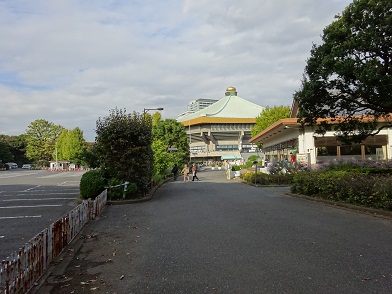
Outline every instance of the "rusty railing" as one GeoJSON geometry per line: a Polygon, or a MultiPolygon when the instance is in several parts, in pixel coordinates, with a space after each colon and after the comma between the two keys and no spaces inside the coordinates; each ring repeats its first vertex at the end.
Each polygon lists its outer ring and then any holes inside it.
{"type": "Polygon", "coordinates": [[[40,233],[31,239],[18,251],[13,253],[5,260],[1,262],[0,271],[0,293],[8,294],[19,293],[25,293],[32,287],[45,272],[51,262],[58,257],[63,250],[79,233],[87,222],[93,219],[102,211],[106,204],[107,198],[107,189],[93,200],[89,199],[84,201],[65,216],[49,226],[40,233]]]}

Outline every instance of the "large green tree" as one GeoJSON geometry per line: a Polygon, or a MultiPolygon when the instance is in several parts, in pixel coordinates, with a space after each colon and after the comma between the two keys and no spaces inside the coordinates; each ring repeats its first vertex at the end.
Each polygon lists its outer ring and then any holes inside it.
{"type": "Polygon", "coordinates": [[[56,142],[56,157],[60,160],[68,160],[79,166],[82,162],[83,158],[83,154],[86,149],[86,142],[83,136],[83,132],[78,127],[70,131],[66,129],[63,129],[56,142]]]}
{"type": "Polygon", "coordinates": [[[280,119],[284,118],[288,118],[290,115],[290,107],[288,106],[275,106],[271,108],[268,106],[263,109],[261,113],[256,119],[256,123],[251,130],[252,137],[256,135],[280,119]]]}
{"type": "MultiPolygon", "coordinates": [[[[314,45],[311,51],[311,57],[308,59],[301,88],[295,93],[294,97],[299,103],[299,120],[310,125],[316,124],[317,119],[331,118],[336,136],[346,142],[360,142],[370,135],[374,135],[387,125],[381,125],[377,122],[384,120],[391,126],[392,96],[392,0],[354,0],[343,12],[341,16],[337,16],[335,21],[325,28],[322,36],[323,44],[318,46],[314,45]]],[[[325,121],[319,125],[317,132],[322,134],[331,129],[332,124],[325,121]]]]}
{"type": "Polygon", "coordinates": [[[13,160],[13,156],[9,149],[9,148],[5,142],[0,141],[0,162],[4,162],[3,163],[9,162],[13,160]]]}
{"type": "Polygon", "coordinates": [[[155,174],[161,174],[176,164],[180,166],[189,159],[189,145],[184,126],[180,123],[173,119],[166,119],[164,120],[156,120],[153,126],[153,137],[154,142],[153,144],[154,158],[155,174]]]}
{"type": "Polygon", "coordinates": [[[0,141],[7,145],[8,148],[12,155],[12,159],[8,159],[11,161],[15,162],[19,165],[20,165],[27,162],[27,159],[25,155],[26,151],[27,141],[26,142],[26,137],[24,134],[16,136],[0,135],[0,141]]]}
{"type": "Polygon", "coordinates": [[[31,159],[38,162],[39,160],[49,161],[53,159],[53,155],[55,151],[55,146],[56,140],[59,135],[62,131],[63,127],[59,125],[56,125],[43,119],[39,119],[30,123],[26,131],[26,138],[27,142],[26,153],[27,158],[31,159]]]}
{"type": "Polygon", "coordinates": [[[121,180],[135,183],[142,192],[148,185],[153,173],[152,131],[152,123],[151,116],[147,115],[141,115],[135,112],[131,114],[127,114],[125,109],[116,109],[110,111],[109,116],[97,119],[96,128],[96,139],[95,150],[102,168],[112,177],[121,180]]]}

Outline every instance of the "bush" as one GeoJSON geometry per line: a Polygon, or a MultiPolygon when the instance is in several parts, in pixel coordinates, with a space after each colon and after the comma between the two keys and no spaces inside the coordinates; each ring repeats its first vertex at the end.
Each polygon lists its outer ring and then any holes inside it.
{"type": "Polygon", "coordinates": [[[327,199],[351,204],[384,209],[388,210],[392,210],[392,178],[389,173],[380,173],[380,169],[375,169],[374,173],[364,170],[358,169],[350,170],[328,170],[324,172],[320,171],[304,172],[295,174],[291,191],[292,193],[327,199]]]}
{"type": "Polygon", "coordinates": [[[236,165],[233,165],[231,168],[232,171],[240,171],[241,169],[241,167],[236,165]]]}
{"type": "Polygon", "coordinates": [[[257,173],[257,175],[253,172],[246,172],[245,174],[241,175],[241,179],[249,183],[255,183],[261,185],[291,185],[293,180],[293,175],[289,174],[275,174],[257,173]]]}
{"type": "Polygon", "coordinates": [[[101,192],[105,190],[105,182],[104,173],[102,170],[98,169],[99,170],[92,170],[87,172],[82,175],[80,182],[80,196],[82,199],[86,199],[90,198],[95,199],[101,192]]]}

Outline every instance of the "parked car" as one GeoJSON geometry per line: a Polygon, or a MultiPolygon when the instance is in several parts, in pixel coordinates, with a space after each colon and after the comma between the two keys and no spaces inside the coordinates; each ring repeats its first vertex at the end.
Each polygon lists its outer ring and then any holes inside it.
{"type": "Polygon", "coordinates": [[[9,166],[10,169],[14,169],[18,168],[18,165],[17,164],[12,162],[7,162],[9,163],[5,163],[9,166]]]}
{"type": "Polygon", "coordinates": [[[9,170],[9,168],[10,168],[8,164],[1,162],[0,163],[0,170],[9,170]]]}
{"type": "Polygon", "coordinates": [[[32,164],[23,164],[22,169],[32,169],[32,164]]]}

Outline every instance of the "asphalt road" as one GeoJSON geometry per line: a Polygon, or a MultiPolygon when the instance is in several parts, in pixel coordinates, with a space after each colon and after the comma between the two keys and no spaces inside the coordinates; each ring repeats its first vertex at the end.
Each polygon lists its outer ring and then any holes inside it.
{"type": "Polygon", "coordinates": [[[7,171],[0,171],[0,260],[3,260],[21,247],[32,238],[48,226],[65,215],[74,208],[78,204],[76,200],[79,196],[79,185],[82,172],[51,172],[39,170],[30,170],[14,169],[7,171]]]}
{"type": "Polygon", "coordinates": [[[207,171],[198,173],[201,182],[184,183],[181,179],[169,182],[158,189],[152,201],[128,205],[108,206],[103,212],[99,220],[93,222],[89,228],[88,236],[81,247],[73,249],[68,253],[76,254],[65,270],[58,269],[57,275],[48,280],[44,287],[53,288],[44,293],[152,293],[358,293],[392,293],[392,220],[380,218],[288,195],[289,187],[255,187],[242,184],[235,180],[227,180],[222,171],[207,171]]]}

